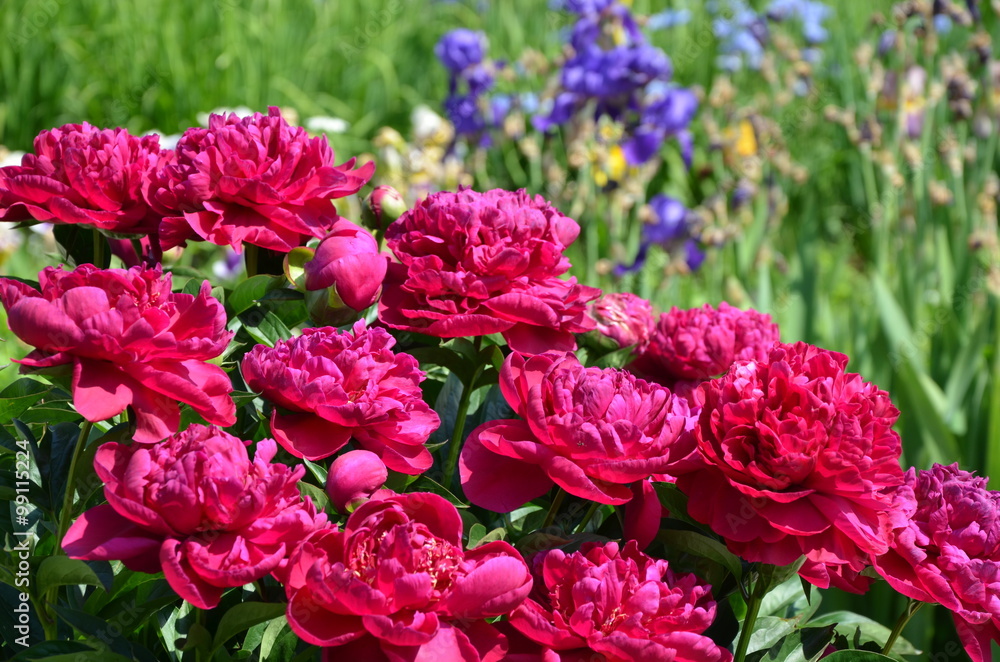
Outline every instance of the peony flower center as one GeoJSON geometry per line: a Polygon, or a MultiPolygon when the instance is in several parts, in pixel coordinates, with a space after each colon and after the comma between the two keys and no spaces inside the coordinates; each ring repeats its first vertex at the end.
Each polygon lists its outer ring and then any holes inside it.
{"type": "Polygon", "coordinates": [[[616,630],[621,623],[628,618],[628,616],[619,604],[606,617],[604,623],[601,625],[600,630],[603,634],[609,634],[616,630]]]}
{"type": "Polygon", "coordinates": [[[426,574],[430,577],[432,589],[439,592],[448,589],[460,567],[462,552],[450,543],[433,536],[424,524],[408,522],[358,538],[349,558],[348,567],[355,576],[373,587],[380,582],[379,568],[397,566],[407,575],[426,574]]]}

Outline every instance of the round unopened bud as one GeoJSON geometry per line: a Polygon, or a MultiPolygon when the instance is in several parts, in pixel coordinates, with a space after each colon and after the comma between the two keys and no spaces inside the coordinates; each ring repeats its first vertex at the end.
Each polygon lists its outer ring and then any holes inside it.
{"type": "Polygon", "coordinates": [[[364,225],[374,231],[383,231],[394,221],[407,211],[407,206],[401,194],[393,187],[383,185],[375,188],[364,201],[361,217],[364,225]]]}
{"type": "Polygon", "coordinates": [[[384,462],[374,453],[366,450],[354,450],[337,457],[331,464],[328,474],[326,489],[332,504],[337,511],[343,513],[351,512],[383,486],[389,476],[384,462]]]}

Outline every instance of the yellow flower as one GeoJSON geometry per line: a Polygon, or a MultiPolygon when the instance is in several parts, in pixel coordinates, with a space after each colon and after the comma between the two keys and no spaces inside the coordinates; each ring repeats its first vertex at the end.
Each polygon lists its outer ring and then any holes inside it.
{"type": "Polygon", "coordinates": [[[757,152],[758,147],[753,124],[747,119],[741,119],[736,128],[728,127],[724,130],[723,135],[726,142],[735,151],[735,155],[743,158],[754,156],[757,152]]]}

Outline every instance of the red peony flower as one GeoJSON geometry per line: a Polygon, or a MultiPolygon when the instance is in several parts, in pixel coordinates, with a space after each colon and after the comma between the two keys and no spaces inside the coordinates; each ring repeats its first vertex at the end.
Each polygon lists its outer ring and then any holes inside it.
{"type": "Polygon", "coordinates": [[[346,322],[353,321],[359,313],[373,304],[380,294],[388,263],[387,256],[380,254],[378,244],[370,233],[346,219],[338,218],[327,235],[316,249],[313,259],[304,264],[305,286],[308,291],[318,291],[332,288],[331,293],[321,292],[317,305],[311,306],[321,314],[313,317],[346,317],[346,322]]]}
{"type": "Polygon", "coordinates": [[[72,389],[74,405],[82,416],[93,422],[109,419],[132,405],[136,415],[136,442],[155,442],[177,431],[180,420],[178,401],[189,405],[208,422],[224,426],[235,423],[235,407],[230,397],[232,383],[222,368],[205,362],[222,354],[233,334],[225,331],[226,317],[222,304],[210,296],[210,283],[204,282],[198,296],[171,292],[171,276],[162,274],[160,267],[101,270],[86,263],[71,272],[49,266],[39,274],[40,292],[18,281],[0,278],[0,300],[8,312],[10,329],[23,341],[38,348],[18,363],[27,368],[73,367],[72,389]]]}
{"type": "Polygon", "coordinates": [[[890,489],[902,483],[900,438],[891,428],[899,414],[886,393],[856,374],[846,373],[847,356],[801,343],[774,346],[767,361],[737,361],[722,378],[705,382],[699,389],[705,403],[694,433],[704,463],[699,469],[678,477],[677,485],[689,498],[689,514],[726,539],[729,549],[747,560],[786,566],[806,554],[807,564],[799,574],[824,589],[832,582],[831,575],[849,576],[866,568],[870,555],[888,551],[891,528],[901,515],[892,512],[890,489]]]}
{"type": "Polygon", "coordinates": [[[915,600],[940,604],[952,611],[957,631],[968,655],[975,662],[991,660],[991,641],[1000,642],[1000,492],[987,490],[988,479],[961,470],[955,464],[950,466],[935,465],[929,470],[917,471],[911,468],[905,475],[905,483],[895,490],[894,508],[906,515],[903,524],[895,530],[891,550],[872,559],[874,567],[894,589],[915,600]]]}
{"type": "Polygon", "coordinates": [[[135,137],[123,129],[99,129],[83,122],[40,132],[34,142],[35,154],[25,154],[21,165],[0,168],[0,221],[21,221],[36,220],[54,223],[85,224],[116,233],[145,234],[157,231],[160,216],[151,210],[143,196],[150,172],[168,152],[161,153],[157,135],[135,137]]]}
{"type": "Polygon", "coordinates": [[[512,349],[525,353],[576,349],[573,335],[594,328],[594,321],[586,315],[587,303],[598,296],[601,290],[577,284],[575,279],[559,279],[571,266],[562,251],[578,237],[579,226],[538,196],[495,190],[483,193],[463,189],[457,193],[443,192],[431,194],[391,225],[386,232],[387,244],[401,263],[390,265],[379,309],[380,320],[392,327],[441,337],[475,336],[502,333],[512,349]]]}
{"type": "Polygon", "coordinates": [[[338,217],[332,200],[356,193],[371,177],[374,171],[373,161],[354,171],[355,158],[339,166],[334,166],[334,154],[325,137],[309,138],[305,129],[291,126],[282,118],[278,109],[272,106],[267,116],[256,113],[241,119],[235,114],[210,116],[208,129],[193,128],[186,131],[176,146],[174,158],[158,167],[148,193],[149,202],[165,217],[159,229],[164,250],[183,244],[189,239],[196,238],[241,251],[243,242],[286,253],[311,237],[324,237],[338,217]]]}
{"type": "Polygon", "coordinates": [[[90,560],[119,560],[132,570],[150,573],[162,572],[175,593],[202,610],[216,607],[226,587],[242,586],[277,570],[295,544],[326,523],[326,515],[317,514],[310,500],[303,501],[296,485],[306,469],[271,462],[278,448],[272,439],[259,441],[253,462],[247,457],[247,443],[213,427],[193,425],[187,430],[155,445],[105,443],[98,449],[93,465],[103,484],[108,503],[87,510],[72,524],[61,545],[71,558],[90,560]]]}
{"type": "Polygon", "coordinates": [[[766,361],[770,349],[779,339],[779,331],[769,316],[753,310],[743,311],[722,302],[717,309],[708,305],[690,310],[673,309],[661,315],[648,342],[637,357],[627,368],[637,374],[672,388],[684,386],[683,382],[693,382],[692,387],[705,380],[724,373],[734,361],[743,360],[766,361]]]}
{"type": "Polygon", "coordinates": [[[607,293],[590,305],[589,313],[596,323],[596,330],[613,341],[620,348],[635,346],[635,351],[640,351],[648,342],[656,324],[650,302],[630,293],[607,293]]]}
{"type": "Polygon", "coordinates": [[[287,618],[292,630],[305,641],[315,645],[335,647],[325,659],[388,660],[445,660],[459,662],[485,662],[501,659],[506,649],[502,636],[483,620],[506,614],[523,601],[531,588],[531,577],[525,562],[507,542],[493,541],[469,551],[462,550],[462,521],[455,507],[441,497],[427,493],[411,493],[365,502],[348,518],[343,531],[322,530],[303,543],[290,559],[286,588],[289,599],[287,618]]]}
{"type": "MultiPolygon", "coordinates": [[[[671,572],[666,561],[651,558],[639,551],[634,541],[622,546],[614,542],[586,544],[570,555],[556,548],[537,554],[531,560],[535,582],[529,598],[510,615],[510,625],[541,648],[538,662],[637,662],[651,660],[669,660],[675,662],[729,662],[733,655],[702,634],[714,621],[716,609],[709,587],[690,574],[671,572]]],[[[523,654],[529,652],[523,648],[517,652],[523,654]]]]}
{"type": "Polygon", "coordinates": [[[248,386],[276,405],[271,418],[271,433],[283,447],[297,457],[318,460],[331,456],[353,438],[360,446],[377,454],[390,469],[411,475],[420,473],[431,467],[432,459],[424,444],[441,421],[423,400],[419,384],[425,378],[413,356],[390,352],[395,340],[382,328],[367,329],[362,319],[354,325],[353,332],[340,332],[332,328],[305,329],[300,337],[278,342],[273,349],[259,344],[243,358],[242,369],[248,386]]]}
{"type": "Polygon", "coordinates": [[[628,502],[633,496],[628,484],[658,474],[672,474],[694,461],[694,440],[684,433],[688,422],[688,404],[664,387],[636,379],[628,372],[612,369],[584,368],[571,353],[561,357],[550,354],[527,358],[515,353],[508,357],[501,372],[500,385],[505,398],[522,420],[494,420],[475,428],[463,447],[460,458],[460,477],[466,495],[472,503],[497,512],[509,512],[548,491],[554,483],[574,495],[600,503],[618,505],[628,502]]]}

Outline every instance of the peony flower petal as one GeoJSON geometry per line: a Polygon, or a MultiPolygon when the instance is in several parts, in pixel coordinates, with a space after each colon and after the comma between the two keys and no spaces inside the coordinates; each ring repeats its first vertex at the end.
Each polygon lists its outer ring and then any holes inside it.
{"type": "Polygon", "coordinates": [[[543,495],[552,487],[553,481],[540,466],[501,455],[491,449],[500,445],[499,438],[534,442],[534,436],[522,421],[489,421],[473,430],[463,446],[459,460],[459,473],[464,495],[475,505],[500,513],[510,512],[530,501],[543,495]],[[493,444],[487,446],[483,444],[483,437],[498,440],[493,444]]]}
{"type": "Polygon", "coordinates": [[[102,504],[82,513],[72,524],[60,544],[69,558],[89,560],[129,560],[130,567],[137,566],[145,568],[144,572],[154,573],[160,571],[159,552],[163,537],[151,533],[120,515],[109,504],[102,504]]]}
{"type": "Polygon", "coordinates": [[[221,599],[225,589],[211,585],[197,575],[183,555],[182,549],[183,543],[176,539],[168,539],[163,541],[160,551],[160,558],[165,578],[175,592],[182,598],[200,609],[212,609],[216,607],[221,599]]]}

